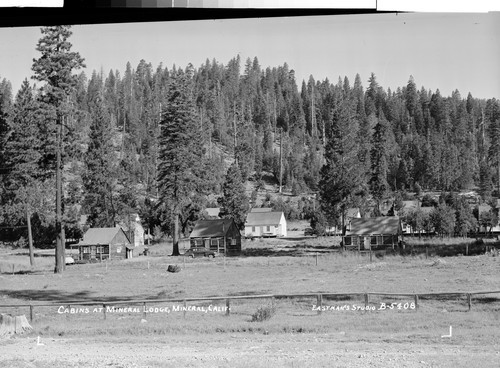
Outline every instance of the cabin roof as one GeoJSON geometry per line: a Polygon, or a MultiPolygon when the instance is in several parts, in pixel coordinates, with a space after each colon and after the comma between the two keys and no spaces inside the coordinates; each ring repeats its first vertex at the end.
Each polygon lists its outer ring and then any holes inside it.
{"type": "Polygon", "coordinates": [[[212,219],[210,220],[201,220],[197,221],[190,235],[190,238],[202,238],[222,237],[226,235],[229,229],[234,222],[233,219],[212,219]]]}
{"type": "Polygon", "coordinates": [[[385,217],[365,218],[353,218],[351,221],[351,229],[348,233],[348,235],[360,235],[383,234],[397,234],[401,233],[401,226],[399,217],[393,216],[389,216],[385,217]]]}
{"type": "MultiPolygon", "coordinates": [[[[83,240],[80,244],[90,245],[91,244],[110,244],[118,233],[124,231],[118,227],[111,227],[109,228],[92,228],[88,229],[84,235],[83,240]]],[[[123,233],[128,244],[130,244],[126,235],[123,233]]]]}

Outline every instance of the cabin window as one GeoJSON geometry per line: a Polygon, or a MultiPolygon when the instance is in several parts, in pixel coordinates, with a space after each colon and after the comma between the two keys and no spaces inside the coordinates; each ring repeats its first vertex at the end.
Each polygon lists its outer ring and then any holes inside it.
{"type": "Polygon", "coordinates": [[[391,235],[384,235],[383,238],[383,244],[386,245],[392,245],[393,241],[393,236],[391,235]]]}
{"type": "Polygon", "coordinates": [[[269,232],[271,231],[271,226],[266,226],[266,231],[269,232]]]}
{"type": "Polygon", "coordinates": [[[218,239],[211,239],[211,245],[213,246],[217,246],[218,244],[218,239]]]}
{"type": "Polygon", "coordinates": [[[371,245],[375,245],[376,247],[377,243],[377,236],[371,236],[371,240],[370,243],[371,245]]]}
{"type": "Polygon", "coordinates": [[[352,238],[348,236],[346,237],[344,237],[344,245],[348,246],[351,245],[352,245],[352,238]]]}
{"type": "Polygon", "coordinates": [[[202,247],[203,245],[203,240],[201,239],[195,239],[195,247],[202,247]]]}
{"type": "Polygon", "coordinates": [[[83,247],[83,253],[90,253],[89,247],[83,247]]]}
{"type": "Polygon", "coordinates": [[[231,238],[231,245],[236,245],[236,238],[231,238]]]}
{"type": "Polygon", "coordinates": [[[252,226],[252,233],[255,233],[256,231],[256,227],[254,226],[252,226]]]}
{"type": "Polygon", "coordinates": [[[102,246],[98,246],[97,249],[97,253],[103,253],[103,247],[102,246]]]}

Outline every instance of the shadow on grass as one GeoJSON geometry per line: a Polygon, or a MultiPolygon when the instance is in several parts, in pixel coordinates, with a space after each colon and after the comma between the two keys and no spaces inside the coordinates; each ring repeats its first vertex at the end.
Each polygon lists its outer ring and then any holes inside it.
{"type": "Polygon", "coordinates": [[[315,246],[310,246],[304,247],[304,245],[298,244],[290,247],[276,249],[270,248],[247,248],[242,251],[241,256],[244,257],[278,257],[283,256],[296,257],[300,257],[317,253],[325,254],[326,253],[338,253],[339,249],[335,249],[331,247],[321,245],[315,246]]]}
{"type": "Polygon", "coordinates": [[[158,297],[149,295],[118,296],[102,297],[95,297],[92,292],[87,290],[75,292],[69,292],[57,290],[50,290],[46,289],[42,290],[28,289],[23,290],[0,290],[0,294],[12,298],[29,301],[35,301],[53,303],[84,302],[96,302],[101,303],[122,301],[141,300],[154,300],[158,297]]]}
{"type": "Polygon", "coordinates": [[[0,274],[9,275],[42,275],[46,272],[44,272],[40,270],[21,270],[13,272],[5,271],[1,272],[0,274]]]}

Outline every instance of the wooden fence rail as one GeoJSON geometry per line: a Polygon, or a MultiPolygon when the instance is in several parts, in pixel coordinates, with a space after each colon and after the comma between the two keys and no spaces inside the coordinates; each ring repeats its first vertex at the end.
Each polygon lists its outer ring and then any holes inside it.
{"type": "MultiPolygon", "coordinates": [[[[178,299],[134,299],[112,300],[100,300],[88,301],[82,300],[64,301],[47,303],[43,302],[39,303],[21,304],[0,304],[0,310],[6,308],[29,308],[30,320],[33,321],[35,317],[35,308],[43,307],[78,306],[90,306],[94,305],[103,307],[103,318],[106,319],[106,307],[123,304],[140,305],[141,303],[145,311],[147,304],[158,303],[182,303],[185,308],[188,302],[215,301],[225,301],[226,307],[226,314],[229,315],[230,311],[231,300],[260,299],[271,299],[273,306],[275,299],[298,298],[308,298],[315,299],[318,307],[323,306],[323,300],[327,297],[353,297],[364,298],[365,307],[369,305],[370,301],[370,296],[395,297],[410,297],[414,298],[415,308],[418,309],[420,298],[430,298],[443,296],[448,297],[456,296],[457,297],[465,296],[467,299],[468,310],[471,311],[473,296],[495,294],[500,294],[500,291],[451,292],[417,293],[400,293],[378,292],[338,293],[308,293],[286,294],[274,294],[231,296],[186,298],[178,299]]],[[[318,308],[318,314],[321,314],[321,308],[318,308]]],[[[184,308],[184,317],[186,313],[184,308]]]]}

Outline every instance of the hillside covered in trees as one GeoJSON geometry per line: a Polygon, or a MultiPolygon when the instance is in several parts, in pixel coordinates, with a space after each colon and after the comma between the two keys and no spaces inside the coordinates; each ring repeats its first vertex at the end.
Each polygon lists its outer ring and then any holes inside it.
{"type": "MultiPolygon", "coordinates": [[[[236,179],[253,187],[247,206],[261,206],[256,194],[271,179],[278,189],[281,180],[283,191],[300,196],[317,192],[318,206],[304,198],[292,216],[324,218],[331,224],[351,205],[362,207],[369,199],[378,204],[396,192],[429,190],[457,191],[476,187],[485,201],[500,185],[500,104],[498,99],[480,99],[456,90],[448,97],[419,85],[412,76],[394,91],[378,84],[376,74],[339,77],[337,82],[311,75],[307,81],[297,81],[290,65],[261,67],[258,58],[242,60],[237,56],[228,61],[208,60],[201,66],[154,66],[142,59],[136,67],[127,62],[123,71],[74,71],[74,84],[65,98],[58,100],[62,118],[63,216],[67,238],[79,238],[79,215],[88,214],[88,226],[113,226],[133,213],[138,213],[152,232],[172,234],[175,224],[184,232],[202,215],[204,208],[227,202],[223,193],[243,193],[229,186],[236,179]],[[172,176],[173,171],[187,175],[172,176]]],[[[27,78],[19,91],[12,91],[8,79],[0,82],[0,235],[3,240],[14,240],[26,234],[27,215],[34,227],[36,241],[40,244],[51,243],[55,237],[55,215],[56,116],[42,83],[31,83],[27,78]]]]}

